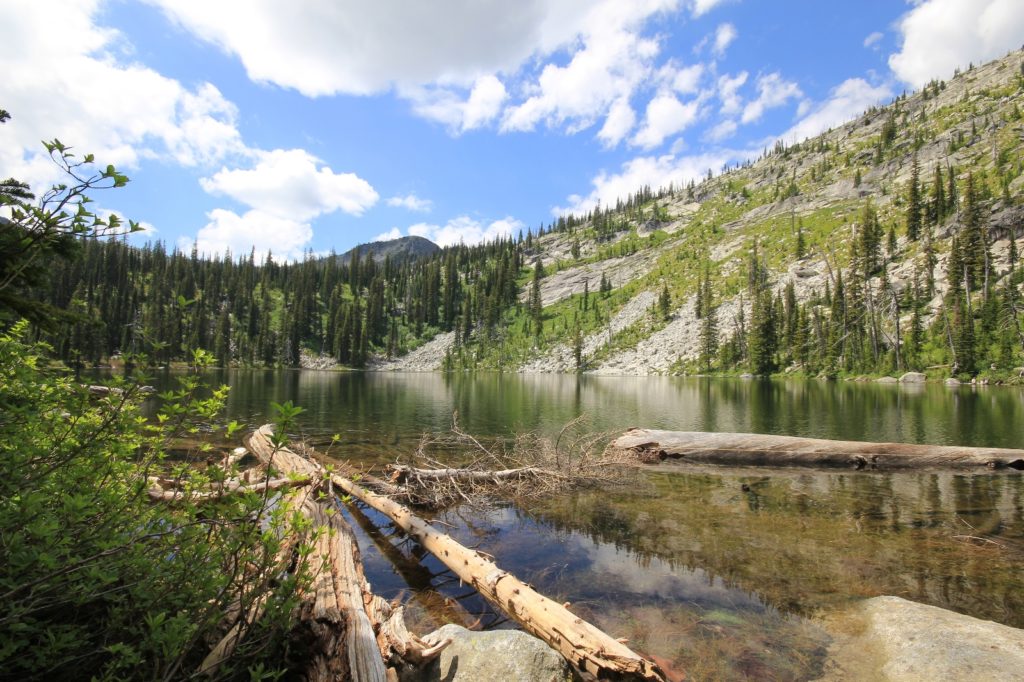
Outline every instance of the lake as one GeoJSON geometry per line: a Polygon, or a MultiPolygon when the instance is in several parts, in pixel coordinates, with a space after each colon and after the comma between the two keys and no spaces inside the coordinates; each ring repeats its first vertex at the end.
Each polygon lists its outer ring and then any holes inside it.
{"type": "MultiPolygon", "coordinates": [[[[891,594],[1024,628],[1024,478],[1019,472],[971,474],[940,472],[881,474],[872,472],[701,468],[665,464],[640,470],[626,487],[569,494],[525,506],[502,503],[448,510],[438,517],[459,541],[494,556],[500,565],[631,645],[673,660],[694,679],[812,679],[821,672],[829,636],[818,620],[866,597],[891,594]]],[[[209,380],[231,385],[227,416],[255,426],[268,420],[269,402],[291,400],[307,410],[299,419],[303,434],[316,444],[341,436],[331,455],[365,466],[385,464],[413,452],[423,432],[445,432],[457,411],[462,429],[482,437],[510,436],[529,429],[552,435],[583,413],[591,430],[617,433],[634,426],[664,429],[752,432],[840,439],[1010,447],[1024,447],[1024,392],[1016,388],[771,380],[512,375],[406,374],[233,370],[210,373],[209,380]]],[[[494,627],[511,626],[377,513],[350,509],[369,579],[378,593],[408,601],[409,621],[422,633],[446,621],[494,627]]]]}

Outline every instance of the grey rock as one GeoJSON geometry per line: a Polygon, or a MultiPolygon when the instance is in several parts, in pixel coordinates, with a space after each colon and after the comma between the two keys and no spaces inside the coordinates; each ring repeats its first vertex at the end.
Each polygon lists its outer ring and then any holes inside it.
{"type": "Polygon", "coordinates": [[[952,378],[947,378],[944,383],[948,386],[957,386],[961,385],[961,383],[958,379],[954,378],[950,377],[952,378]]]}
{"type": "Polygon", "coordinates": [[[851,644],[861,657],[875,658],[875,679],[897,682],[941,682],[963,680],[1024,680],[1024,631],[990,621],[986,621],[891,596],[884,596],[866,600],[857,611],[866,628],[851,644]]]}
{"type": "Polygon", "coordinates": [[[898,379],[902,383],[922,383],[926,381],[926,375],[918,372],[907,372],[898,379]]]}
{"type": "Polygon", "coordinates": [[[564,658],[540,640],[524,632],[515,630],[471,631],[455,624],[448,624],[425,637],[424,641],[435,642],[452,637],[452,642],[423,672],[421,679],[427,682],[560,682],[570,678],[569,666],[564,658]]]}
{"type": "Polygon", "coordinates": [[[876,382],[878,383],[889,384],[898,383],[898,379],[894,377],[885,376],[877,379],[876,382]]]}

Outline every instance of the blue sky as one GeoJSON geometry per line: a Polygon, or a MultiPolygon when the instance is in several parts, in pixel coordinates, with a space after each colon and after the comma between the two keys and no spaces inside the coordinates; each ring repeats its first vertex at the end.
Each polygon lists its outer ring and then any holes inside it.
{"type": "Polygon", "coordinates": [[[757,154],[776,140],[810,136],[934,78],[948,78],[956,67],[1001,56],[1024,40],[1024,4],[1018,0],[939,0],[846,2],[741,0],[401,0],[357,3],[352,0],[1,0],[0,5],[0,105],[14,117],[0,129],[0,176],[16,176],[40,188],[56,179],[38,141],[55,137],[122,169],[133,179],[127,188],[96,195],[96,206],[141,221],[151,231],[144,237],[207,253],[271,251],[279,258],[298,259],[306,251],[340,251],[383,236],[419,234],[443,244],[478,241],[546,224],[561,212],[586,210],[646,185],[678,184],[757,154]]]}

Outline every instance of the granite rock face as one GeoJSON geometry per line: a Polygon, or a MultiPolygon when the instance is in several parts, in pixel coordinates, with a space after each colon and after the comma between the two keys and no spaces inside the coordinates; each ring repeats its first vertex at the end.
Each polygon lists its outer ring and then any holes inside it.
{"type": "Polygon", "coordinates": [[[1024,630],[1014,628],[891,596],[883,596],[865,600],[850,616],[855,622],[856,634],[839,642],[832,652],[823,680],[876,680],[894,682],[949,682],[971,680],[999,681],[1024,680],[1024,630]]]}

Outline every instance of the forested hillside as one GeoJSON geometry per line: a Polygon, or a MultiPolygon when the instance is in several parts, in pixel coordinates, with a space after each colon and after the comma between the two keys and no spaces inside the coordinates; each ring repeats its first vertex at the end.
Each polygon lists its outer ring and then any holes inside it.
{"type": "Polygon", "coordinates": [[[844,126],[797,144],[779,143],[756,159],[684,187],[638,188],[634,195],[581,216],[566,216],[537,232],[484,246],[450,248],[412,260],[313,258],[297,263],[257,262],[253,257],[208,259],[153,244],[141,250],[110,240],[89,242],[82,260],[54,267],[52,286],[39,297],[81,313],[79,321],[45,337],[67,363],[98,363],[118,353],[143,353],[160,365],[185,358],[188,348],[208,347],[221,363],[298,366],[305,355],[329,356],[344,366],[416,369],[488,369],[642,374],[680,372],[786,372],[829,376],[927,371],[935,375],[1010,379],[1024,362],[1024,308],[1017,240],[1023,236],[1024,56],[1018,52],[872,110],[844,126]],[[418,347],[414,362],[398,359],[418,347]]]}

